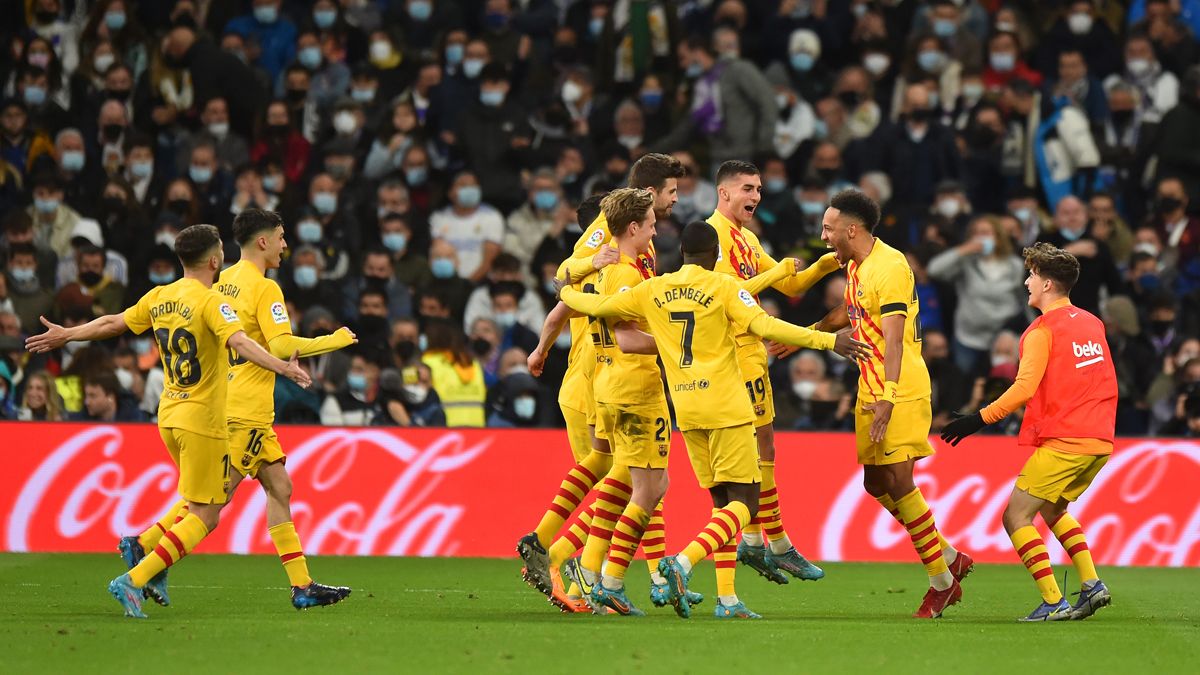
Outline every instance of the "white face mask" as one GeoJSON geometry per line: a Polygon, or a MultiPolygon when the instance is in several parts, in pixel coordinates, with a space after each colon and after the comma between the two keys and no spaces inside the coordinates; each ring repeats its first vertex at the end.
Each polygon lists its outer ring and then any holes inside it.
{"type": "Polygon", "coordinates": [[[583,95],[583,90],[581,86],[572,80],[567,80],[562,87],[562,97],[565,103],[574,103],[580,100],[583,95]]]}
{"type": "Polygon", "coordinates": [[[407,384],[403,386],[403,390],[406,400],[411,403],[419,403],[424,401],[428,395],[429,389],[427,386],[419,384],[407,384]]]}
{"type": "Polygon", "coordinates": [[[1009,356],[1001,354],[993,354],[991,357],[991,364],[993,368],[1005,365],[1012,363],[1012,359],[1009,356]]]}
{"type": "Polygon", "coordinates": [[[817,382],[807,380],[803,380],[793,383],[793,391],[797,396],[803,400],[810,400],[815,393],[818,386],[817,382]]]}
{"type": "Polygon", "coordinates": [[[221,122],[217,123],[212,123],[207,126],[208,131],[215,137],[218,139],[223,139],[229,134],[229,126],[228,122],[221,122]]]}
{"type": "Polygon", "coordinates": [[[961,207],[959,200],[950,198],[938,200],[936,204],[936,209],[938,213],[947,218],[953,218],[959,214],[961,207]]]}
{"type": "Polygon", "coordinates": [[[357,128],[357,118],[353,112],[343,110],[334,116],[333,125],[336,131],[341,134],[348,135],[353,133],[357,128]]]}
{"type": "Polygon", "coordinates": [[[173,252],[177,234],[169,231],[161,231],[156,234],[155,239],[156,244],[162,244],[168,246],[173,252]]]}
{"type": "Polygon", "coordinates": [[[874,76],[878,77],[888,70],[890,63],[890,59],[887,55],[879,53],[872,53],[865,56],[863,62],[863,67],[874,76]]]}
{"type": "Polygon", "coordinates": [[[536,399],[531,396],[520,396],[513,400],[513,410],[517,417],[524,420],[532,419],[536,411],[536,399]]]}

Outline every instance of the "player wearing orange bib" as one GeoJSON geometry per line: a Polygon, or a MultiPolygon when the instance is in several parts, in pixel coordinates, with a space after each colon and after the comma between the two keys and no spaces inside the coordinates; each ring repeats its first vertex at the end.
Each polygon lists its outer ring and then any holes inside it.
{"type": "Polygon", "coordinates": [[[312,382],[294,357],[286,362],[271,355],[246,335],[235,310],[212,287],[224,258],[218,229],[209,225],[193,225],[180,232],[174,247],[185,270],[184,279],[152,289],[133,307],[120,314],[108,315],[78,327],[64,328],[43,319],[48,331],[27,340],[29,350],[41,353],[73,341],[100,340],[115,337],[130,329],[137,334],[152,328],[161,356],[165,380],[159,411],[160,435],[179,471],[178,493],[186,502],[187,513],[165,532],[159,545],[127,573],[113,580],[107,589],[123,606],[127,617],[146,618],[141,608],[144,586],[195,548],[218,524],[220,508],[226,502],[230,462],[225,410],[228,364],[227,349],[235,349],[248,360],[307,387],[312,382]]]}
{"type": "Polygon", "coordinates": [[[945,608],[961,600],[959,580],[971,571],[973,562],[966,554],[955,551],[938,533],[933,516],[912,476],[916,460],[934,454],[928,439],[931,418],[929,374],[921,357],[921,335],[918,304],[913,275],[903,254],[871,234],[879,219],[879,206],[858,190],[846,190],[835,195],[823,218],[822,238],[846,268],[845,308],[835,308],[816,327],[825,331],[851,326],[855,336],[871,346],[871,357],[861,362],[855,420],[858,460],[863,466],[864,488],[907,529],[914,548],[929,574],[930,587],[914,617],[937,618],[945,608]]]}
{"type": "Polygon", "coordinates": [[[1118,393],[1117,380],[1102,320],[1070,303],[1069,292],[1079,277],[1079,262],[1073,255],[1044,242],[1024,249],[1025,265],[1031,272],[1025,284],[1029,292],[1028,304],[1042,313],[1022,335],[1019,370],[1015,382],[999,398],[976,413],[950,422],[940,437],[953,445],[986,425],[997,422],[1024,404],[1026,408],[1017,444],[1036,448],[1020,472],[1003,517],[1003,524],[1023,564],[1028,568],[1044,601],[1021,621],[1051,621],[1087,618],[1112,601],[1108,588],[1099,579],[1082,527],[1067,509],[1090,485],[1112,454],[1118,393]],[[1082,584],[1079,599],[1073,607],[1066,601],[1054,577],[1045,544],[1032,522],[1039,513],[1070,557],[1082,584]]]}
{"type": "MultiPolygon", "coordinates": [[[[783,584],[788,582],[785,572],[803,580],[816,580],[824,577],[824,572],[804,558],[793,546],[783,527],[775,476],[774,409],[772,388],[767,368],[767,352],[760,337],[746,333],[736,337],[739,364],[743,375],[743,381],[755,415],[756,440],[763,480],[757,518],[746,529],[738,546],[738,559],[772,581],[783,584]],[[770,546],[764,543],[764,533],[770,546]]],[[[755,234],[747,227],[761,198],[761,180],[758,168],[749,162],[732,160],[722,163],[717,174],[719,205],[707,222],[717,231],[720,243],[716,271],[743,281],[768,272],[780,264],[764,251],[755,234]]],[[[791,297],[805,292],[818,280],[838,267],[832,255],[826,255],[799,275],[787,277],[771,286],[791,297]]]]}

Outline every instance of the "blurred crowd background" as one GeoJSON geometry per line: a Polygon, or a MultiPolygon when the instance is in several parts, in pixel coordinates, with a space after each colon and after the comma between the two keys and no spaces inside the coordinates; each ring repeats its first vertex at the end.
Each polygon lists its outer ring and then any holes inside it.
{"type": "MultiPolygon", "coordinates": [[[[672,219],[658,224],[659,273],[678,267],[678,226],[709,215],[716,205],[715,166],[729,158],[754,160],[762,171],[764,191],[752,226],[773,255],[812,260],[824,251],[818,235],[826,200],[840,188],[858,186],[884,205],[879,236],[906,252],[916,275],[937,430],[953,410],[970,411],[993,398],[1016,376],[1019,335],[1028,323],[1020,249],[1047,240],[1079,256],[1083,268],[1073,301],[1104,318],[1120,385],[1118,434],[1200,435],[1200,202],[1200,0],[315,0],[14,0],[0,4],[0,206],[4,271],[0,278],[0,417],[26,419],[153,420],[162,383],[153,342],[137,335],[33,358],[22,350],[23,336],[40,331],[39,314],[71,326],[125,308],[151,287],[179,278],[173,237],[190,223],[213,223],[225,234],[228,262],[236,260],[231,220],[248,206],[280,211],[291,247],[276,276],[288,299],[296,334],[311,336],[348,324],[361,338],[357,348],[312,359],[313,389],[277,384],[278,422],[351,425],[552,426],[562,423],[555,403],[570,336],[555,341],[540,380],[524,366],[554,300],[550,279],[582,230],[575,211],[582,199],[624,184],[630,164],[647,151],[673,153],[687,169],[672,219]]],[[[772,365],[779,429],[850,429],[856,370],[828,353],[802,352],[772,365]]],[[[772,314],[806,325],[842,301],[843,279],[834,274],[803,297],[762,296],[772,314]]]]}

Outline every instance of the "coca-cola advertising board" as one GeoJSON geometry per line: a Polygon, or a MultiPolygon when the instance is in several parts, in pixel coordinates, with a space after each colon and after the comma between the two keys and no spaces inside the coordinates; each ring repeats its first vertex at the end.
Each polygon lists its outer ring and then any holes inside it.
{"type": "MultiPolygon", "coordinates": [[[[292,509],[305,550],[311,554],[512,557],[516,539],[534,527],[572,461],[562,430],[504,430],[278,427],[294,486],[292,509]]],[[[141,531],[175,500],[176,471],[153,425],[0,423],[5,471],[0,476],[0,551],[115,551],[117,537],[141,531]]],[[[1098,563],[1110,565],[1195,566],[1200,556],[1200,441],[1122,438],[1112,459],[1072,510],[1086,530],[1098,563]]],[[[852,434],[781,433],[777,435],[777,479],[784,523],[793,542],[809,557],[827,561],[914,561],[907,534],[862,490],[852,434]]],[[[999,520],[1016,476],[1029,452],[1010,437],[976,436],[954,449],[937,442],[938,454],[919,463],[916,477],[944,535],[983,563],[1017,561],[999,520]]],[[[274,553],[265,525],[265,498],[255,482],[246,481],[222,516],[219,528],[201,545],[201,552],[274,553]]],[[[680,436],[672,444],[671,485],[666,501],[668,550],[678,550],[707,520],[711,504],[693,477],[680,436]]],[[[1063,551],[1051,542],[1053,561],[1064,562],[1063,551]]]]}

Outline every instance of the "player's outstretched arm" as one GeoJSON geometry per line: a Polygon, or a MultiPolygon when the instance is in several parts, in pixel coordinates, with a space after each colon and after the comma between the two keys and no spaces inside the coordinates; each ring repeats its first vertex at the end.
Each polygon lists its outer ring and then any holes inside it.
{"type": "Polygon", "coordinates": [[[841,268],[834,253],[830,252],[824,255],[807,268],[797,271],[771,286],[777,290],[793,297],[801,294],[807,291],[826,275],[841,268]]]}
{"type": "Polygon", "coordinates": [[[118,336],[125,332],[128,327],[123,313],[106,315],[82,325],[66,328],[50,321],[43,316],[38,318],[47,330],[40,334],[28,337],[26,341],[26,349],[33,353],[44,353],[61,347],[70,341],[89,341],[102,340],[118,336]]]}
{"type": "MultiPolygon", "coordinates": [[[[844,307],[840,305],[829,311],[823,319],[808,327],[812,330],[838,333],[849,327],[849,317],[844,307]]],[[[792,354],[800,349],[796,346],[774,341],[768,341],[767,346],[768,353],[777,358],[783,358],[792,354]]]]}
{"type": "Polygon", "coordinates": [[[796,269],[796,259],[790,258],[782,261],[767,271],[750,278],[737,281],[740,287],[753,295],[757,295],[768,288],[794,274],[796,269]]]}
{"type": "Polygon", "coordinates": [[[632,322],[621,322],[615,327],[614,336],[618,347],[624,354],[658,355],[657,345],[654,336],[637,328],[636,324],[632,322]]]}
{"type": "Polygon", "coordinates": [[[299,366],[299,353],[293,353],[287,362],[273,356],[243,331],[238,331],[228,338],[226,346],[251,362],[265,369],[288,378],[302,387],[306,388],[311,385],[311,377],[299,366]]]}
{"type": "Polygon", "coordinates": [[[849,332],[828,333],[799,326],[777,319],[763,312],[750,323],[749,332],[764,338],[798,347],[833,351],[844,357],[856,360],[867,359],[871,353],[868,345],[850,337],[849,332]]]}
{"type": "Polygon", "coordinates": [[[313,338],[303,338],[290,333],[278,335],[271,339],[268,344],[272,356],[281,359],[285,359],[296,353],[301,357],[315,356],[335,351],[357,343],[357,337],[349,328],[343,327],[329,334],[313,338]]]}

